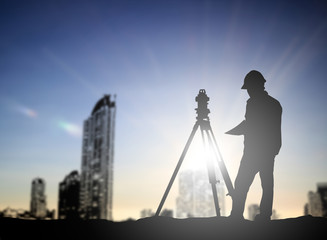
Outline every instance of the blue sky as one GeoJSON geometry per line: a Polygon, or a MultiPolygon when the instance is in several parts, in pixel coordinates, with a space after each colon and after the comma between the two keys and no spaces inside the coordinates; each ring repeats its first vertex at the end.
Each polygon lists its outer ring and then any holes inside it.
{"type": "MultiPolygon", "coordinates": [[[[47,1],[2,1],[0,9],[0,137],[0,209],[9,206],[29,209],[30,183],[35,176],[43,177],[47,183],[48,205],[56,209],[58,184],[71,170],[80,169],[82,123],[90,114],[95,103],[105,94],[117,94],[117,119],[115,155],[115,178],[114,217],[118,220],[131,216],[137,218],[141,209],[148,208],[155,210],[195,121],[195,98],[200,88],[205,88],[210,98],[209,106],[212,125],[231,175],[234,180],[242,152],[242,138],[227,136],[223,133],[241,121],[244,116],[247,93],[240,89],[245,74],[253,69],[260,70],[267,80],[266,88],[269,93],[280,101],[283,107],[283,147],[276,161],[275,175],[276,183],[275,207],[282,217],[301,215],[307,192],[315,189],[317,181],[326,181],[327,160],[326,139],[326,78],[327,6],[322,1],[47,1]]],[[[257,202],[259,189],[256,181],[247,203],[257,202]]],[[[174,208],[176,185],[171,197],[167,198],[167,207],[174,208]]]]}

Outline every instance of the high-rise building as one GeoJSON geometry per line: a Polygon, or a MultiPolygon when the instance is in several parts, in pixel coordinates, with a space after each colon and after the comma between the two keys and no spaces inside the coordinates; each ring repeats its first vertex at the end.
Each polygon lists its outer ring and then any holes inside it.
{"type": "Polygon", "coordinates": [[[105,219],[112,220],[113,183],[114,145],[115,116],[116,108],[115,101],[111,101],[110,95],[106,95],[98,101],[94,107],[89,118],[84,121],[83,133],[82,152],[81,177],[80,188],[80,210],[82,218],[91,219],[105,219]]]}
{"type": "Polygon", "coordinates": [[[322,217],[327,217],[327,183],[318,183],[317,186],[317,192],[312,192],[311,190],[308,194],[308,202],[305,206],[305,214],[309,214],[313,216],[322,217]]]}
{"type": "MultiPolygon", "coordinates": [[[[207,217],[216,216],[216,211],[215,209],[212,191],[207,172],[203,169],[204,170],[196,170],[198,171],[188,170],[184,171],[179,174],[179,192],[178,196],[176,200],[176,215],[178,218],[195,217],[207,217]]],[[[224,186],[221,182],[216,185],[217,188],[220,212],[223,217],[225,214],[225,201],[224,186]]]]}
{"type": "Polygon", "coordinates": [[[46,217],[47,213],[46,203],[45,186],[45,182],[43,179],[39,178],[35,178],[32,182],[31,195],[30,212],[33,217],[42,219],[46,217]]]}
{"type": "Polygon", "coordinates": [[[58,219],[66,219],[79,218],[79,205],[80,183],[80,177],[78,173],[78,171],[74,170],[76,171],[72,171],[69,175],[67,175],[63,181],[59,183],[59,192],[58,213],[58,219]]]}
{"type": "Polygon", "coordinates": [[[322,216],[322,204],[321,199],[319,195],[319,193],[314,192],[310,191],[308,194],[308,214],[312,215],[313,216],[322,216]]]}
{"type": "Polygon", "coordinates": [[[178,196],[176,200],[176,213],[177,217],[181,217],[184,218],[189,217],[193,217],[194,215],[194,202],[193,187],[194,183],[193,178],[193,171],[189,170],[185,171],[184,171],[179,174],[179,183],[178,196]]]}

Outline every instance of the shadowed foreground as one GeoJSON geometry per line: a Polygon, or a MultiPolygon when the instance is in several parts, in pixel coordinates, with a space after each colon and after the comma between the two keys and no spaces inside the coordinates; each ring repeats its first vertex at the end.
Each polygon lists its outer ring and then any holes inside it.
{"type": "Polygon", "coordinates": [[[190,239],[199,239],[203,240],[210,239],[278,239],[321,239],[325,234],[327,227],[327,219],[308,216],[295,218],[271,221],[266,223],[261,223],[244,220],[242,221],[233,221],[225,217],[201,218],[178,219],[163,217],[156,217],[141,219],[136,221],[114,222],[103,220],[77,220],[73,221],[63,220],[49,220],[45,221],[13,219],[5,218],[0,220],[0,240],[15,239],[92,239],[163,239],[175,240],[190,239]]]}

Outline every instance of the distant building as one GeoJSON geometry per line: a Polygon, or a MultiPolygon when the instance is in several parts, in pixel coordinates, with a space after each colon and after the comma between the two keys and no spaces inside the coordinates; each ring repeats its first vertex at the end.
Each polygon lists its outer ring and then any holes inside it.
{"type": "Polygon", "coordinates": [[[189,217],[193,217],[194,213],[194,204],[193,187],[194,183],[193,178],[193,173],[190,169],[189,171],[184,171],[179,174],[179,190],[178,188],[179,193],[177,198],[176,201],[176,214],[178,218],[180,217],[184,218],[189,217]]]}
{"type": "Polygon", "coordinates": [[[173,210],[168,209],[164,209],[164,211],[163,209],[160,215],[160,216],[169,217],[173,217],[173,210]]]}
{"type": "Polygon", "coordinates": [[[153,209],[143,209],[142,211],[141,209],[140,216],[142,218],[151,217],[155,215],[155,213],[151,210],[153,209]]]}
{"type": "MultiPolygon", "coordinates": [[[[179,174],[179,192],[178,196],[176,200],[176,215],[178,218],[197,217],[205,217],[216,216],[216,212],[213,198],[211,184],[210,185],[207,172],[203,169],[204,170],[196,170],[198,171],[188,170],[184,171],[179,174]]],[[[225,214],[225,201],[224,186],[221,182],[216,185],[217,187],[218,197],[221,214],[223,217],[225,214]]]]}
{"type": "Polygon", "coordinates": [[[55,218],[56,213],[54,209],[52,210],[47,209],[47,214],[45,219],[50,220],[56,219],[55,218]]]}
{"type": "Polygon", "coordinates": [[[27,214],[29,218],[29,212],[23,209],[13,209],[9,207],[6,208],[0,212],[0,217],[11,218],[24,218],[27,214]]]}
{"type": "Polygon", "coordinates": [[[260,208],[258,204],[252,204],[248,206],[248,218],[249,220],[254,221],[254,220],[257,214],[258,215],[260,212],[260,208]]]}
{"type": "Polygon", "coordinates": [[[59,183],[59,192],[58,213],[58,219],[64,219],[79,218],[79,205],[80,183],[80,177],[78,173],[78,171],[72,171],[63,181],[59,183]]]}
{"type": "MultiPolygon", "coordinates": [[[[0,218],[3,217],[8,218],[12,218],[29,219],[33,219],[33,221],[36,217],[31,215],[31,212],[23,209],[15,209],[8,207],[1,211],[0,212],[0,218]]],[[[51,210],[47,210],[46,213],[45,217],[40,218],[40,217],[37,218],[41,219],[55,219],[55,210],[49,211],[51,210]]]]}
{"type": "Polygon", "coordinates": [[[308,202],[305,206],[305,214],[308,214],[313,216],[322,217],[327,217],[327,183],[318,183],[317,186],[317,192],[312,192],[311,190],[308,194],[308,202]]]}
{"type": "Polygon", "coordinates": [[[277,211],[273,209],[272,212],[271,220],[276,220],[280,218],[279,214],[277,214],[277,211]]]}
{"type": "MultiPolygon", "coordinates": [[[[260,214],[260,208],[258,204],[250,204],[248,207],[248,219],[252,221],[254,221],[256,216],[256,215],[260,214]]],[[[274,220],[279,219],[279,215],[277,214],[276,210],[273,209],[272,211],[271,220],[274,220]]]]}
{"type": "Polygon", "coordinates": [[[317,216],[321,217],[322,215],[322,202],[319,193],[317,193],[310,191],[308,194],[308,201],[307,212],[308,214],[313,216],[317,216]]]}
{"type": "Polygon", "coordinates": [[[32,217],[38,218],[42,219],[46,217],[47,213],[46,203],[45,186],[45,182],[43,179],[39,178],[35,178],[32,182],[31,194],[30,213],[32,217]]]}
{"type": "Polygon", "coordinates": [[[105,219],[112,220],[113,181],[114,147],[115,116],[116,108],[115,102],[110,100],[110,95],[106,95],[98,101],[94,107],[89,118],[84,121],[82,151],[81,177],[80,186],[80,207],[81,217],[87,219],[105,219]]]}
{"type": "Polygon", "coordinates": [[[309,205],[307,202],[304,207],[304,213],[305,217],[307,215],[309,215],[309,205]]]}
{"type": "Polygon", "coordinates": [[[327,182],[323,183],[318,183],[317,186],[317,193],[319,193],[321,199],[322,211],[322,215],[323,217],[327,217],[327,182]]]}

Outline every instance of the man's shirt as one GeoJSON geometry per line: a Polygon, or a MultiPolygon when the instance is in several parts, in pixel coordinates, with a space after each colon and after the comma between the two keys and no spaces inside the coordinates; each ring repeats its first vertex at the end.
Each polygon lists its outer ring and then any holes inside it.
{"type": "Polygon", "coordinates": [[[277,155],[281,147],[282,142],[281,137],[281,122],[282,108],[279,101],[268,95],[267,91],[263,91],[262,93],[255,97],[251,97],[247,102],[245,117],[245,120],[237,126],[231,130],[227,132],[227,134],[240,135],[244,135],[244,151],[248,153],[261,154],[268,154],[277,155]]]}
{"type": "Polygon", "coordinates": [[[278,154],[281,147],[281,122],[282,108],[279,102],[268,94],[265,90],[263,93],[258,96],[250,98],[247,102],[245,118],[244,139],[244,143],[245,151],[259,151],[263,153],[270,153],[276,155],[278,154]]]}

